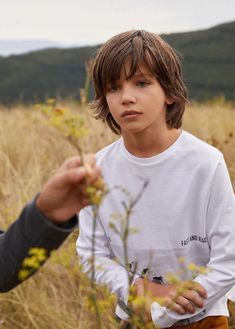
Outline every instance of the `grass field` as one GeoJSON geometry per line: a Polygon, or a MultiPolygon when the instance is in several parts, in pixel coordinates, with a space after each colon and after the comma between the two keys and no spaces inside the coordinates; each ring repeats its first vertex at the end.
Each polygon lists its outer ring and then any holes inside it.
{"type": "MultiPolygon", "coordinates": [[[[46,124],[44,114],[32,107],[16,106],[10,110],[2,107],[0,111],[0,226],[5,229],[16,218],[24,204],[34,196],[41,188],[43,184],[59,165],[69,156],[77,154],[76,148],[57,130],[53,126],[46,124]]],[[[91,307],[86,296],[90,288],[89,283],[80,271],[74,245],[79,231],[75,231],[59,250],[51,258],[36,275],[11,292],[0,295],[0,329],[84,329],[97,328],[96,318],[91,311],[91,307]]],[[[235,106],[225,103],[222,99],[205,104],[192,104],[187,107],[184,119],[183,128],[223,151],[225,157],[234,189],[235,189],[235,106]]],[[[117,138],[101,123],[93,119],[89,108],[80,106],[74,102],[67,102],[55,105],[60,109],[69,108],[72,112],[83,116],[89,132],[79,143],[84,152],[95,152],[117,138]]],[[[104,291],[98,292],[103,328],[112,329],[118,327],[113,318],[114,299],[104,291]]],[[[235,328],[231,316],[230,321],[231,328],[235,328]]],[[[231,312],[235,314],[235,308],[231,304],[231,312]]]]}

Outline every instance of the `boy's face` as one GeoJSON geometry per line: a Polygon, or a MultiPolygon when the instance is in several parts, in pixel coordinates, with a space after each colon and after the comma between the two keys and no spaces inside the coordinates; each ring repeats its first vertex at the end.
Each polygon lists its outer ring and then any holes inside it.
{"type": "Polygon", "coordinates": [[[109,109],[114,119],[119,125],[121,128],[122,134],[128,133],[132,133],[134,134],[144,132],[155,132],[156,129],[160,130],[163,128],[167,127],[165,115],[166,115],[166,108],[167,104],[171,104],[173,101],[167,98],[161,86],[155,77],[148,71],[144,65],[140,66],[139,68],[131,78],[127,80],[126,78],[130,70],[130,61],[127,60],[121,72],[119,80],[113,85],[107,85],[106,99],[109,109]]]}

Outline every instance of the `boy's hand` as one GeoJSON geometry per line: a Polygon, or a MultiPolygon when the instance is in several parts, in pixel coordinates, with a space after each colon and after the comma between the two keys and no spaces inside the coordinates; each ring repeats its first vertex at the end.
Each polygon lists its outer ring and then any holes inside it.
{"type": "Polygon", "coordinates": [[[92,155],[84,156],[84,164],[86,165],[81,164],[81,158],[78,156],[70,158],[64,162],[57,172],[44,186],[36,201],[37,208],[50,220],[56,222],[65,222],[75,215],[80,209],[89,203],[86,191],[87,185],[97,180],[100,176],[100,170],[96,165],[95,157],[92,155]]]}
{"type": "Polygon", "coordinates": [[[195,311],[195,306],[200,307],[200,308],[204,306],[204,300],[207,296],[206,291],[201,285],[195,282],[191,281],[187,282],[183,282],[177,285],[164,285],[158,284],[148,280],[142,278],[138,278],[135,282],[137,292],[137,296],[142,296],[146,294],[150,296],[152,302],[157,299],[161,300],[161,305],[165,306],[170,309],[180,314],[191,313],[192,315],[195,311]]]}

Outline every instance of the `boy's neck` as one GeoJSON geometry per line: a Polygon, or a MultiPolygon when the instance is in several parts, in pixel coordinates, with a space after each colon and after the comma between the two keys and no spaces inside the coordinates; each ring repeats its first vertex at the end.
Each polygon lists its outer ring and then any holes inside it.
{"type": "Polygon", "coordinates": [[[149,136],[144,136],[144,134],[138,135],[130,134],[123,132],[123,137],[125,146],[128,151],[132,154],[137,157],[144,158],[151,157],[161,153],[171,146],[178,138],[181,133],[180,129],[173,128],[169,128],[160,132],[157,131],[149,136]]]}

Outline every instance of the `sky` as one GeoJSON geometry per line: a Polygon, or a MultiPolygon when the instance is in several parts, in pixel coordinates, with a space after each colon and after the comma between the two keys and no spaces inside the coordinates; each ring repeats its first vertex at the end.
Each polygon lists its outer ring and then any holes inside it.
{"type": "Polygon", "coordinates": [[[17,0],[0,0],[0,40],[47,40],[59,42],[68,45],[92,45],[104,42],[110,37],[122,31],[133,29],[143,29],[158,33],[167,33],[205,29],[229,21],[235,20],[235,0],[119,0],[17,0]]]}

